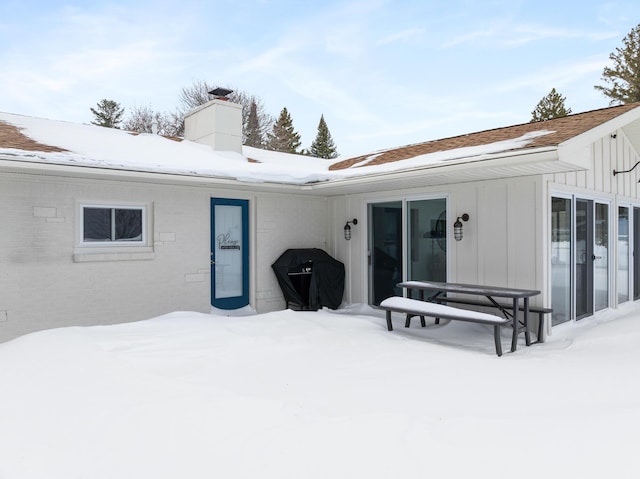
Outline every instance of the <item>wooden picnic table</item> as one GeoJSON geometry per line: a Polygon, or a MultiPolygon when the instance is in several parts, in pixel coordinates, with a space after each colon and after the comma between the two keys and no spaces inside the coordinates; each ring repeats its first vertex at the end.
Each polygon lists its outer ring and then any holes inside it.
{"type": "MultiPolygon", "coordinates": [[[[513,329],[511,351],[516,351],[518,337],[521,332],[525,332],[525,340],[528,347],[531,343],[529,328],[529,298],[538,295],[541,291],[492,286],[426,281],[407,281],[396,284],[397,286],[408,290],[408,294],[410,298],[412,289],[418,291],[420,299],[424,301],[447,303],[447,297],[442,295],[450,293],[481,296],[485,297],[490,303],[481,302],[474,303],[481,306],[489,306],[497,308],[507,317],[511,317],[513,329]],[[512,306],[509,311],[494,298],[507,298],[512,300],[512,306]],[[519,320],[522,314],[522,328],[519,320]],[[429,296],[425,297],[425,292],[429,292],[429,296]],[[520,299],[524,303],[520,307],[520,299]]],[[[471,300],[466,304],[474,304],[471,300]]]]}

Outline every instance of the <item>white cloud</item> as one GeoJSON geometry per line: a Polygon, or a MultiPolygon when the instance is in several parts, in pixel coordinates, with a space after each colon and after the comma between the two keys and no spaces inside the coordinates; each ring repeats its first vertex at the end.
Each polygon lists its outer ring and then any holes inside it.
{"type": "Polygon", "coordinates": [[[424,33],[426,29],[420,28],[412,28],[390,34],[380,39],[375,44],[380,46],[384,45],[388,45],[393,43],[400,42],[416,37],[418,37],[424,33]]]}

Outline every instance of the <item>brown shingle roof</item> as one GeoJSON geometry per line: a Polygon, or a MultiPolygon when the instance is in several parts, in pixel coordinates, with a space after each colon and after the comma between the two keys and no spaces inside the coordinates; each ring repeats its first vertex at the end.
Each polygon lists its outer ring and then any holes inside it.
{"type": "Polygon", "coordinates": [[[20,150],[46,152],[65,152],[67,150],[54,146],[46,145],[33,140],[23,134],[19,128],[15,126],[2,121],[0,121],[0,148],[18,149],[20,150]]]}
{"type": "Polygon", "coordinates": [[[408,159],[421,155],[460,148],[478,146],[520,137],[527,133],[543,130],[553,131],[553,133],[534,138],[525,148],[533,148],[552,146],[556,146],[565,141],[581,134],[624,113],[640,106],[640,102],[618,106],[571,115],[561,118],[494,129],[448,138],[409,145],[347,159],[332,165],[330,170],[337,170],[349,168],[376,154],[378,155],[372,160],[367,162],[366,166],[376,165],[408,159]]]}

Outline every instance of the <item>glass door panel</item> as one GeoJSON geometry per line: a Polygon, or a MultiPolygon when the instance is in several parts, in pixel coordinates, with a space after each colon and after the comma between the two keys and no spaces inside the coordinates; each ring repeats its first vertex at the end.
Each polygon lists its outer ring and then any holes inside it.
{"type": "Polygon", "coordinates": [[[552,324],[554,325],[562,323],[571,319],[571,253],[572,249],[571,200],[564,198],[552,198],[551,255],[551,298],[553,311],[552,316],[552,324]]]}
{"type": "Polygon", "coordinates": [[[589,200],[576,199],[575,226],[575,241],[576,253],[575,262],[576,306],[576,319],[580,319],[593,313],[593,262],[592,258],[593,252],[593,201],[589,200]]]}
{"type": "Polygon", "coordinates": [[[407,280],[414,280],[447,281],[447,257],[446,198],[425,200],[411,201],[407,202],[408,249],[407,280]]]}
{"type": "Polygon", "coordinates": [[[633,211],[633,250],[632,254],[633,264],[633,296],[634,300],[640,299],[640,208],[634,206],[633,211]]]}
{"type": "Polygon", "coordinates": [[[598,311],[609,307],[609,250],[608,242],[609,222],[609,204],[595,203],[595,226],[594,249],[592,253],[593,266],[594,310],[598,311]]]}
{"type": "Polygon", "coordinates": [[[373,305],[379,305],[381,301],[391,296],[403,294],[395,285],[403,279],[403,269],[402,250],[403,246],[402,223],[402,201],[382,203],[370,204],[368,213],[369,219],[369,277],[370,299],[373,305]]]}
{"type": "Polygon", "coordinates": [[[249,304],[249,263],[248,200],[219,198],[211,198],[211,304],[216,308],[228,310],[241,308],[249,304]]]}
{"type": "Polygon", "coordinates": [[[618,303],[629,301],[630,297],[629,290],[630,278],[629,257],[630,259],[629,238],[629,207],[618,207],[618,243],[617,290],[618,303]]]}

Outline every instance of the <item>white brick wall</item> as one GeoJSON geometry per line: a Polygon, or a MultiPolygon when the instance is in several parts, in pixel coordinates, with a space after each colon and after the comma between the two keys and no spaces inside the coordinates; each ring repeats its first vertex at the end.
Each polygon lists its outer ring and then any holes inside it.
{"type": "Polygon", "coordinates": [[[156,185],[141,183],[62,178],[0,173],[0,342],[28,332],[60,326],[105,324],[141,320],[176,310],[191,310],[205,312],[210,311],[210,197],[249,198],[251,206],[251,303],[260,312],[282,309],[285,304],[270,265],[288,247],[326,247],[327,202],[323,199],[221,190],[201,187],[156,185]],[[97,255],[78,246],[77,216],[81,202],[149,204],[149,246],[140,250],[128,248],[118,256],[102,248],[97,255]]]}
{"type": "Polygon", "coordinates": [[[271,267],[272,263],[288,248],[315,248],[326,249],[327,245],[326,233],[327,229],[327,202],[324,198],[293,196],[262,197],[257,203],[257,225],[256,240],[258,244],[258,256],[256,260],[257,280],[256,297],[259,310],[264,311],[271,311],[283,309],[285,304],[283,296],[271,267]]]}

